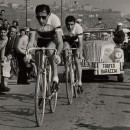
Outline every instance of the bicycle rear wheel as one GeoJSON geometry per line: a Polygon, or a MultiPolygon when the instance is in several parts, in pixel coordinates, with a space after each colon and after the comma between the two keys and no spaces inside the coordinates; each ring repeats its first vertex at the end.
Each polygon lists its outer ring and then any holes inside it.
{"type": "Polygon", "coordinates": [[[72,104],[73,100],[74,90],[73,88],[74,84],[74,72],[72,66],[72,64],[70,64],[70,65],[66,67],[66,90],[68,102],[68,104],[72,104]]]}
{"type": "Polygon", "coordinates": [[[77,76],[76,69],[74,69],[74,74],[75,80],[74,78],[75,82],[75,85],[73,86],[74,94],[74,98],[77,98],[78,97],[77,90],[78,86],[77,85],[77,76]]]}
{"type": "Polygon", "coordinates": [[[52,88],[52,75],[51,66],[49,63],[47,66],[47,77],[48,85],[47,84],[48,88],[47,92],[48,90],[48,95],[50,107],[50,111],[51,113],[55,112],[57,103],[57,97],[58,93],[56,92],[53,93],[51,92],[52,88]]]}
{"type": "Polygon", "coordinates": [[[35,90],[35,115],[37,126],[41,126],[43,122],[45,111],[45,107],[46,99],[45,101],[46,97],[46,73],[44,73],[41,71],[39,71],[37,77],[36,85],[35,90]]]}

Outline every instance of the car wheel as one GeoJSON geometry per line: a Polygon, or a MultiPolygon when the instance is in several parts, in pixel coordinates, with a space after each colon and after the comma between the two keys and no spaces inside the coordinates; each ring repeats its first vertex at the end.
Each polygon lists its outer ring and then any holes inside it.
{"type": "Polygon", "coordinates": [[[118,76],[117,74],[117,81],[119,82],[123,82],[124,78],[123,74],[119,74],[118,76]]]}

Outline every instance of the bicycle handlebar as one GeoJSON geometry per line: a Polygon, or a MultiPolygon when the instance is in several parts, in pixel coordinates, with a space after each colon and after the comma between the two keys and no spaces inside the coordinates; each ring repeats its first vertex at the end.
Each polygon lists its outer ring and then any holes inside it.
{"type": "Polygon", "coordinates": [[[43,50],[41,51],[46,50],[54,50],[56,55],[57,49],[52,48],[48,48],[42,47],[43,48],[38,47],[34,47],[32,48],[27,49],[26,54],[26,55],[29,54],[30,51],[33,50],[43,50]]]}
{"type": "Polygon", "coordinates": [[[70,48],[66,49],[62,49],[65,50],[69,50],[67,51],[72,50],[79,50],[79,48],[70,48]]]}

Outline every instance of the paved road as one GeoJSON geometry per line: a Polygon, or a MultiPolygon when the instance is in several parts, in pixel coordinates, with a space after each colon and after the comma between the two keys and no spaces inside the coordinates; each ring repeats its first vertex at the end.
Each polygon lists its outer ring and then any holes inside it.
{"type": "MultiPolygon", "coordinates": [[[[36,127],[34,112],[34,104],[33,100],[34,96],[34,92],[35,80],[31,80],[31,85],[16,85],[16,79],[10,80],[9,86],[12,90],[8,93],[0,95],[0,130],[130,130],[130,70],[130,66],[127,66],[125,72],[125,79],[123,83],[116,82],[116,77],[110,77],[110,79],[94,80],[96,81],[84,83],[84,93],[74,100],[73,105],[68,105],[67,102],[65,90],[65,84],[63,83],[60,84],[60,89],[58,97],[58,102],[56,111],[51,115],[47,109],[46,111],[43,127],[36,127]]],[[[60,73],[62,70],[60,67],[60,73]]]]}

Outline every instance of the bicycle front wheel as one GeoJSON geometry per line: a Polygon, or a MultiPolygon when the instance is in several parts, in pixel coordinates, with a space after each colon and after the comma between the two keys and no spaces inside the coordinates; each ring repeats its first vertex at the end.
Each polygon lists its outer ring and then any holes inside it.
{"type": "Polygon", "coordinates": [[[72,66],[72,64],[69,66],[67,66],[66,71],[66,90],[68,102],[68,104],[72,104],[73,100],[74,88],[73,90],[74,80],[74,74],[72,66]]]}
{"type": "Polygon", "coordinates": [[[51,92],[52,88],[52,76],[51,65],[48,64],[47,69],[47,76],[48,86],[47,84],[48,88],[48,93],[49,99],[50,109],[51,113],[55,112],[57,103],[57,97],[58,93],[56,92],[53,93],[51,92]]]}
{"type": "Polygon", "coordinates": [[[35,90],[35,115],[37,126],[41,126],[43,122],[45,111],[46,96],[46,78],[45,73],[43,73],[42,71],[38,73],[37,78],[35,90]]]}

